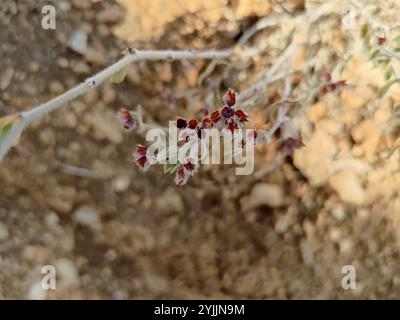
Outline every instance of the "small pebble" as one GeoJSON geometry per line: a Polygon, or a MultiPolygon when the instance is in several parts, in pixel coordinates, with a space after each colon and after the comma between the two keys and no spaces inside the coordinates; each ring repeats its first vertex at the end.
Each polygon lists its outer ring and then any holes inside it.
{"type": "Polygon", "coordinates": [[[63,258],[56,260],[55,265],[56,273],[57,275],[65,286],[69,287],[73,287],[79,284],[79,278],[78,271],[74,263],[74,262],[69,259],[63,258]]]}
{"type": "Polygon", "coordinates": [[[114,6],[115,7],[108,8],[103,10],[97,14],[96,20],[101,23],[115,23],[120,21],[124,16],[124,14],[118,7],[114,6]]]}
{"type": "Polygon", "coordinates": [[[130,184],[130,178],[127,176],[119,176],[114,179],[112,183],[113,190],[116,192],[122,192],[127,190],[130,184]]]}
{"type": "Polygon", "coordinates": [[[0,222],[0,241],[4,241],[8,239],[9,237],[9,232],[5,224],[4,224],[0,222]]]}
{"type": "Polygon", "coordinates": [[[28,292],[28,299],[33,300],[42,300],[46,299],[47,295],[47,291],[42,288],[42,284],[41,281],[40,281],[31,285],[28,292]]]}
{"type": "Polygon", "coordinates": [[[5,72],[2,73],[0,80],[0,90],[5,90],[10,84],[14,74],[14,70],[12,68],[8,68],[5,72]]]}
{"type": "Polygon", "coordinates": [[[87,49],[87,34],[81,31],[74,31],[68,41],[68,47],[75,52],[83,55],[86,53],[87,49]]]}
{"type": "Polygon", "coordinates": [[[102,227],[100,218],[99,217],[98,211],[93,208],[86,206],[84,206],[75,211],[73,215],[73,218],[75,222],[96,232],[101,231],[102,227]]]}

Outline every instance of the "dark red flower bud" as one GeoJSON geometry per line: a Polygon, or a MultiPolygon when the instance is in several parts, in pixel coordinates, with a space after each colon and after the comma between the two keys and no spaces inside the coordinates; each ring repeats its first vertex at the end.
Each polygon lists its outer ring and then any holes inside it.
{"type": "Polygon", "coordinates": [[[124,128],[128,130],[133,129],[135,128],[137,124],[131,113],[128,109],[122,108],[118,111],[118,113],[117,115],[120,122],[124,127],[124,128]]]}
{"type": "Polygon", "coordinates": [[[241,110],[237,110],[236,109],[235,114],[239,119],[239,121],[243,122],[247,122],[248,120],[248,116],[241,110]]]}
{"type": "Polygon", "coordinates": [[[194,163],[191,159],[188,159],[184,164],[180,166],[176,173],[175,180],[176,186],[181,187],[186,184],[190,177],[194,175],[196,172],[198,168],[198,164],[194,163]]]}
{"type": "Polygon", "coordinates": [[[325,95],[329,92],[331,92],[335,91],[340,88],[346,86],[347,83],[346,80],[338,80],[340,81],[332,82],[330,83],[320,89],[320,96],[324,96],[325,95]]]}
{"type": "Polygon", "coordinates": [[[177,187],[182,187],[185,183],[186,185],[188,178],[189,180],[189,176],[186,172],[184,167],[182,165],[177,171],[175,179],[175,184],[176,182],[177,187]]]}
{"type": "Polygon", "coordinates": [[[177,121],[177,128],[179,129],[183,129],[187,127],[187,121],[185,119],[179,118],[177,121]]]}
{"type": "Polygon", "coordinates": [[[347,84],[346,80],[340,80],[336,82],[336,86],[338,87],[342,87],[346,85],[347,84]]]}
{"type": "Polygon", "coordinates": [[[325,87],[321,88],[319,94],[321,97],[327,94],[328,93],[328,89],[327,86],[323,86],[325,87]]]}
{"type": "Polygon", "coordinates": [[[138,166],[142,169],[146,171],[150,166],[152,164],[150,161],[150,159],[147,154],[147,147],[142,145],[138,145],[136,146],[136,150],[133,154],[133,156],[134,160],[138,166]]]}
{"type": "Polygon", "coordinates": [[[221,114],[219,110],[212,112],[210,116],[211,120],[211,121],[215,123],[219,121],[221,117],[221,114]]]}
{"type": "Polygon", "coordinates": [[[136,148],[136,153],[137,153],[141,156],[145,156],[147,151],[147,147],[142,145],[137,145],[136,148]]]}
{"type": "Polygon", "coordinates": [[[225,93],[225,94],[223,98],[224,101],[227,106],[232,107],[236,102],[236,92],[234,90],[230,89],[225,93]]]}
{"type": "Polygon", "coordinates": [[[205,125],[207,126],[211,124],[211,120],[207,117],[205,118],[201,121],[201,122],[203,126],[202,127],[205,125]]]}
{"type": "Polygon", "coordinates": [[[236,123],[234,122],[230,122],[228,126],[228,130],[231,130],[229,131],[234,132],[234,130],[238,129],[238,127],[236,123]]]}
{"type": "Polygon", "coordinates": [[[195,165],[191,162],[187,162],[187,163],[183,165],[185,169],[191,172],[195,170],[195,165]]]}
{"type": "Polygon", "coordinates": [[[188,127],[191,129],[195,129],[197,127],[198,123],[196,120],[193,119],[188,122],[188,127]]]}
{"type": "Polygon", "coordinates": [[[378,38],[378,45],[382,45],[386,42],[386,38],[382,36],[381,36],[379,37],[378,38]]]}

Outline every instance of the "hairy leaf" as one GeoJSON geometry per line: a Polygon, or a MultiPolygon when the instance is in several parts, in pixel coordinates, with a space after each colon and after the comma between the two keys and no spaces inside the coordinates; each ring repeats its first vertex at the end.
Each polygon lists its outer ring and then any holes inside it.
{"type": "Polygon", "coordinates": [[[111,78],[111,82],[115,84],[118,84],[123,82],[127,74],[127,70],[125,67],[114,74],[111,78]]]}

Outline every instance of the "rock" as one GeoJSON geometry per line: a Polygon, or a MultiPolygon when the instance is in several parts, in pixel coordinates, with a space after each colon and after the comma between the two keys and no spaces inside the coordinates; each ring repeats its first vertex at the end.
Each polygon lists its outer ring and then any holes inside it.
{"type": "Polygon", "coordinates": [[[126,299],[126,296],[124,292],[120,290],[118,290],[112,293],[112,299],[115,300],[122,300],[126,299]]]}
{"type": "Polygon", "coordinates": [[[24,82],[26,78],[27,74],[25,72],[21,71],[16,71],[14,74],[14,80],[18,82],[24,82]]]}
{"type": "Polygon", "coordinates": [[[124,12],[116,6],[114,6],[110,8],[107,8],[99,12],[96,17],[96,20],[101,23],[116,23],[123,19],[124,15],[124,12]]]}
{"type": "Polygon", "coordinates": [[[314,247],[312,242],[306,239],[303,239],[300,244],[300,249],[302,257],[304,264],[309,265],[313,264],[314,260],[314,247]]]}
{"type": "Polygon", "coordinates": [[[63,57],[59,57],[61,58],[57,59],[57,65],[62,68],[66,68],[69,66],[69,62],[68,59],[67,59],[63,57]]]}
{"type": "Polygon", "coordinates": [[[329,236],[330,238],[333,242],[339,243],[343,235],[340,228],[331,228],[329,232],[329,236]]]}
{"type": "Polygon", "coordinates": [[[40,66],[38,62],[34,61],[33,61],[29,63],[29,70],[32,72],[37,72],[40,68],[40,66]]]}
{"type": "Polygon", "coordinates": [[[295,220],[295,216],[293,210],[283,215],[279,215],[277,220],[275,224],[275,230],[278,234],[282,234],[288,231],[290,227],[294,224],[295,220]]]}
{"type": "Polygon", "coordinates": [[[343,157],[339,157],[333,164],[333,168],[334,172],[337,172],[345,170],[349,170],[354,172],[358,174],[365,174],[372,171],[372,168],[367,162],[360,159],[354,158],[349,155],[343,153],[343,157]]]}
{"type": "Polygon", "coordinates": [[[51,81],[49,85],[49,88],[50,92],[56,95],[59,95],[65,91],[63,84],[59,81],[51,81]]]}
{"type": "Polygon", "coordinates": [[[79,75],[84,74],[88,74],[90,71],[90,69],[87,63],[80,61],[72,66],[72,69],[74,73],[79,75]]]}
{"type": "Polygon", "coordinates": [[[375,92],[370,88],[368,86],[362,85],[364,86],[358,86],[352,90],[346,90],[342,91],[340,96],[341,100],[341,105],[345,108],[353,109],[357,109],[364,105],[366,103],[375,96],[375,92]]]}
{"type": "Polygon", "coordinates": [[[349,203],[357,205],[361,205],[366,201],[365,191],[359,179],[358,175],[351,171],[343,171],[330,178],[329,182],[332,187],[339,195],[342,200],[349,203]]]}
{"type": "Polygon", "coordinates": [[[68,1],[59,1],[57,4],[61,11],[67,12],[70,11],[71,7],[71,3],[68,1]]]}
{"type": "Polygon", "coordinates": [[[90,1],[86,0],[72,0],[72,5],[76,8],[81,10],[85,10],[89,9],[91,5],[90,1]]]}
{"type": "Polygon", "coordinates": [[[337,150],[335,143],[332,137],[325,132],[317,128],[309,140],[304,142],[305,143],[305,147],[298,149],[294,154],[294,163],[309,180],[310,184],[313,186],[319,186],[325,183],[333,173],[333,158],[337,150]]]}
{"type": "Polygon", "coordinates": [[[341,239],[339,243],[339,249],[341,253],[350,253],[351,251],[354,247],[353,241],[349,238],[343,238],[345,239],[341,239]]]}
{"type": "Polygon", "coordinates": [[[42,300],[46,299],[47,295],[47,290],[44,289],[43,290],[41,281],[40,281],[31,285],[28,292],[28,299],[33,300],[42,300]]]}
{"type": "Polygon", "coordinates": [[[98,212],[98,211],[93,208],[86,206],[84,206],[75,211],[73,215],[73,218],[75,222],[96,232],[101,231],[102,227],[100,218],[98,212]]]}
{"type": "Polygon", "coordinates": [[[103,90],[102,91],[102,99],[104,103],[109,104],[113,103],[116,100],[117,96],[117,95],[114,89],[110,86],[104,86],[103,90]]]}
{"type": "Polygon", "coordinates": [[[182,200],[179,194],[177,193],[175,188],[168,188],[166,191],[157,198],[156,203],[157,208],[162,212],[173,212],[173,211],[181,213],[184,209],[184,205],[182,200]]]}
{"type": "Polygon", "coordinates": [[[77,116],[72,112],[67,112],[64,117],[64,121],[63,126],[71,128],[75,128],[78,122],[77,116]]]}
{"type": "Polygon", "coordinates": [[[64,187],[59,186],[55,188],[55,195],[51,198],[49,202],[51,207],[58,213],[69,213],[73,207],[76,194],[76,189],[73,187],[68,186],[64,186],[64,187]]]}
{"type": "Polygon", "coordinates": [[[51,253],[50,249],[44,247],[31,245],[25,246],[22,252],[23,258],[29,260],[34,261],[38,263],[45,263],[49,258],[51,254],[51,253]]]}
{"type": "Polygon", "coordinates": [[[127,190],[130,184],[130,178],[127,176],[119,176],[115,178],[112,183],[113,190],[116,192],[122,192],[127,190]]]}
{"type": "Polygon", "coordinates": [[[10,84],[14,74],[14,70],[12,68],[8,68],[4,73],[2,73],[0,80],[0,90],[5,90],[10,84]]]}
{"type": "Polygon", "coordinates": [[[56,141],[56,135],[52,129],[50,128],[46,128],[39,132],[39,138],[40,142],[44,145],[55,145],[56,141]]]}
{"type": "Polygon", "coordinates": [[[327,114],[327,109],[326,104],[320,101],[315,104],[311,106],[310,107],[307,112],[307,114],[308,118],[311,122],[316,123],[327,114]]]}
{"type": "Polygon", "coordinates": [[[62,259],[58,259],[55,263],[55,267],[57,276],[58,278],[59,276],[62,286],[69,287],[74,287],[80,284],[79,278],[78,271],[73,261],[70,260],[65,258],[60,258],[62,259]]]}
{"type": "Polygon", "coordinates": [[[49,212],[45,217],[45,221],[46,225],[51,226],[57,225],[58,224],[60,220],[58,216],[55,212],[49,212]]]}
{"type": "Polygon", "coordinates": [[[156,274],[150,272],[146,272],[144,275],[144,282],[146,287],[150,292],[154,292],[156,294],[160,294],[164,292],[167,288],[167,280],[156,274]]]}
{"type": "Polygon", "coordinates": [[[100,51],[93,48],[89,48],[88,50],[87,48],[85,55],[85,59],[90,63],[95,64],[93,65],[104,66],[106,63],[107,65],[107,59],[104,54],[100,51]]]}
{"type": "Polygon", "coordinates": [[[5,224],[4,224],[0,222],[0,241],[4,241],[7,240],[9,236],[9,232],[5,224]]]}
{"type": "Polygon", "coordinates": [[[331,212],[334,217],[339,221],[343,221],[346,217],[346,212],[344,208],[345,207],[339,206],[335,206],[337,207],[333,208],[331,212]]]}
{"type": "Polygon", "coordinates": [[[242,198],[242,209],[246,211],[256,208],[260,206],[278,207],[284,204],[284,192],[281,186],[272,184],[264,183],[260,183],[255,185],[252,190],[249,196],[242,198]]]}
{"type": "Polygon", "coordinates": [[[110,262],[114,261],[118,256],[117,252],[113,249],[110,249],[105,253],[104,257],[110,262]]]}
{"type": "Polygon", "coordinates": [[[351,131],[352,138],[356,142],[352,150],[353,155],[357,157],[363,156],[370,162],[374,161],[377,156],[377,148],[378,148],[382,132],[382,130],[377,126],[371,120],[365,119],[356,126],[351,131]]]}
{"type": "Polygon", "coordinates": [[[113,143],[118,144],[122,143],[123,139],[123,128],[118,122],[114,114],[109,112],[104,113],[96,112],[97,113],[86,114],[85,119],[95,130],[95,138],[100,139],[106,138],[113,143]]]}
{"type": "Polygon", "coordinates": [[[68,47],[75,52],[83,55],[86,53],[87,49],[87,34],[81,31],[74,31],[70,37],[68,41],[68,47]]]}

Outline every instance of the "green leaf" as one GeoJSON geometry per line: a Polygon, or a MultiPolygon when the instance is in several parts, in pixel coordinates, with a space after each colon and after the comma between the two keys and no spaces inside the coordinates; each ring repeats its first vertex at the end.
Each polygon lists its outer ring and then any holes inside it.
{"type": "Polygon", "coordinates": [[[114,74],[111,78],[111,82],[115,84],[118,84],[123,82],[127,74],[127,70],[125,67],[114,74]]]}
{"type": "Polygon", "coordinates": [[[390,63],[391,59],[386,57],[384,58],[380,58],[376,59],[377,64],[380,65],[386,66],[390,63]]]}
{"type": "Polygon", "coordinates": [[[394,70],[390,69],[386,71],[384,75],[384,80],[386,81],[390,79],[393,75],[393,71],[394,70]]]}
{"type": "Polygon", "coordinates": [[[380,94],[380,96],[382,96],[386,94],[393,84],[394,84],[399,80],[395,79],[393,80],[392,80],[385,84],[382,88],[380,94]]]}
{"type": "Polygon", "coordinates": [[[368,36],[369,30],[368,24],[364,24],[361,30],[361,37],[364,38],[368,36]]]}
{"type": "Polygon", "coordinates": [[[214,96],[214,103],[216,106],[220,106],[224,105],[223,99],[221,95],[218,93],[217,92],[214,96]]]}
{"type": "Polygon", "coordinates": [[[15,123],[20,119],[20,116],[17,114],[13,115],[10,115],[0,118],[0,144],[1,142],[1,141],[9,132],[12,128],[15,123]]]}
{"type": "Polygon", "coordinates": [[[173,173],[182,165],[178,162],[174,164],[170,164],[168,163],[164,165],[164,173],[173,173]]]}
{"type": "Polygon", "coordinates": [[[8,132],[12,129],[12,123],[10,123],[6,124],[2,129],[1,127],[0,136],[0,140],[2,140],[5,135],[9,133],[8,132]]]}
{"type": "Polygon", "coordinates": [[[371,54],[369,58],[369,60],[372,60],[376,58],[380,52],[380,51],[381,50],[378,49],[374,50],[371,54]]]}
{"type": "Polygon", "coordinates": [[[19,114],[10,115],[0,118],[0,162],[4,156],[10,148],[14,145],[18,143],[20,135],[24,127],[23,125],[17,125],[20,123],[21,117],[19,114]]]}

